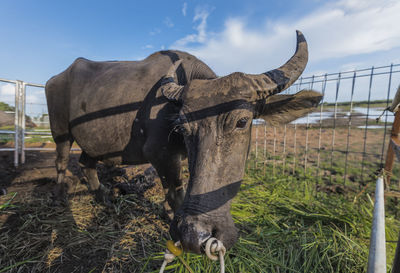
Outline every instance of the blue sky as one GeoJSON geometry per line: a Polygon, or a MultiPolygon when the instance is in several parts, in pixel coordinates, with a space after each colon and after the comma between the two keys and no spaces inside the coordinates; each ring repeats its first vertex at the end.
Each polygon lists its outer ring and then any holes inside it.
{"type": "MultiPolygon", "coordinates": [[[[213,68],[218,75],[225,75],[235,71],[251,73],[261,73],[281,65],[293,54],[295,47],[295,29],[302,30],[309,44],[310,58],[304,75],[362,68],[400,62],[400,0],[354,0],[332,1],[315,0],[245,1],[199,1],[191,0],[169,1],[131,1],[71,0],[67,1],[31,0],[1,0],[0,47],[0,78],[17,79],[37,83],[44,83],[52,76],[62,71],[78,57],[83,57],[95,60],[136,60],[144,58],[153,52],[163,49],[178,49],[187,51],[197,56],[213,68]]],[[[10,95],[10,88],[0,85],[0,97],[10,95]]]]}

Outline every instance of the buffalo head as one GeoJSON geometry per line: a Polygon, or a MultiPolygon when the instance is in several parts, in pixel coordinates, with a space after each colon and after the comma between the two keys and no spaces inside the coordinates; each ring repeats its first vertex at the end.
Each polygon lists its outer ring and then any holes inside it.
{"type": "Polygon", "coordinates": [[[253,118],[263,118],[271,125],[287,123],[313,110],[322,98],[320,93],[312,91],[302,91],[294,95],[275,95],[291,86],[302,73],[308,60],[307,43],[302,33],[298,31],[296,52],[287,63],[277,69],[258,75],[253,75],[241,73],[234,73],[227,76],[209,80],[194,80],[183,86],[176,83],[174,79],[175,72],[181,61],[176,62],[164,78],[161,88],[164,96],[180,105],[179,117],[175,122],[184,137],[188,155],[190,178],[183,204],[176,213],[172,223],[170,231],[173,238],[180,241],[184,249],[197,253],[201,253],[202,244],[210,237],[215,237],[224,243],[227,248],[231,247],[237,239],[237,232],[230,213],[231,199],[237,194],[243,176],[251,138],[251,124],[253,118]]]}

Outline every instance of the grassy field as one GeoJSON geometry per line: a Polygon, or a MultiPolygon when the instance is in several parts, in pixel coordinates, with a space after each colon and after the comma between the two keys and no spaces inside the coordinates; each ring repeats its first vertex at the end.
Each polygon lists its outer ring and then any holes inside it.
{"type": "MultiPolygon", "coordinates": [[[[1,224],[0,243],[0,272],[158,272],[162,262],[165,243],[169,238],[167,221],[162,218],[162,188],[157,184],[144,192],[120,196],[111,209],[96,203],[83,185],[78,184],[70,192],[68,208],[50,205],[50,190],[53,183],[48,179],[39,179],[40,175],[51,176],[41,169],[40,174],[28,184],[17,180],[12,192],[0,198],[0,219],[7,219],[1,224]],[[31,187],[32,191],[27,191],[27,186],[31,187]]],[[[374,184],[370,184],[362,191],[344,189],[340,192],[327,192],[313,173],[304,173],[300,170],[293,175],[284,174],[278,165],[273,176],[272,166],[254,169],[255,162],[250,158],[241,190],[232,205],[232,214],[240,233],[239,242],[225,255],[226,272],[366,272],[373,205],[374,184]]],[[[387,260],[388,272],[393,258],[400,222],[396,212],[400,208],[393,198],[387,198],[386,219],[387,260]]],[[[206,257],[186,253],[183,257],[194,272],[219,272],[219,263],[210,261],[206,257]]],[[[100,169],[101,181],[120,180],[126,176],[118,169],[100,169]]],[[[188,272],[177,258],[167,268],[167,272],[188,272]]]]}
{"type": "MultiPolygon", "coordinates": [[[[27,127],[26,132],[36,133],[34,132],[40,133],[38,134],[26,134],[25,137],[25,143],[36,143],[38,144],[46,142],[51,142],[53,143],[54,141],[51,135],[41,135],[39,134],[45,132],[50,132],[50,129],[46,127],[37,127],[35,128],[28,128],[27,127]]],[[[0,134],[0,145],[3,145],[8,144],[9,146],[13,146],[14,144],[15,139],[14,138],[14,134],[7,134],[4,133],[0,134]]],[[[14,131],[16,127],[12,126],[1,126],[0,130],[9,131],[14,131]]]]}
{"type": "MultiPolygon", "coordinates": [[[[363,107],[367,108],[368,106],[372,108],[386,108],[386,107],[391,105],[392,101],[393,100],[374,100],[374,101],[367,102],[369,101],[355,101],[352,103],[353,107],[363,107]]],[[[339,107],[344,111],[348,111],[350,108],[350,102],[338,102],[337,105],[339,107]]],[[[323,102],[324,108],[327,107],[329,108],[335,106],[335,103],[329,103],[325,102],[324,104],[323,102]]]]}
{"type": "MultiPolygon", "coordinates": [[[[228,251],[225,261],[227,272],[362,272],[366,271],[373,206],[373,185],[361,194],[350,192],[344,192],[340,194],[327,193],[316,189],[316,179],[310,174],[305,177],[290,177],[286,175],[265,176],[262,170],[258,169],[248,168],[242,187],[232,206],[232,213],[236,223],[241,232],[241,236],[234,248],[228,251]]],[[[386,229],[388,273],[391,266],[396,245],[400,221],[389,212],[386,216],[386,229]]],[[[218,272],[218,263],[212,263],[207,258],[186,254],[185,258],[195,272],[218,272]]],[[[176,272],[186,272],[183,265],[178,261],[168,267],[176,272]]],[[[162,260],[161,253],[157,253],[148,259],[148,265],[162,260]]],[[[145,267],[142,272],[148,272],[150,268],[145,267]]],[[[268,169],[266,173],[271,173],[273,169],[268,169]]]]}

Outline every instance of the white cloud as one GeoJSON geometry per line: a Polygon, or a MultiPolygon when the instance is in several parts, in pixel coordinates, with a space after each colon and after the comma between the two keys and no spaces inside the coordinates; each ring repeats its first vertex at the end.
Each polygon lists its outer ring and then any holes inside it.
{"type": "Polygon", "coordinates": [[[369,65],[364,62],[353,62],[349,63],[346,63],[342,65],[341,64],[340,71],[352,71],[358,69],[363,68],[367,65],[369,65]]]}
{"type": "Polygon", "coordinates": [[[173,47],[188,51],[202,59],[212,67],[220,74],[225,74],[235,71],[241,71],[249,73],[259,73],[280,66],[293,54],[295,43],[295,29],[302,30],[309,44],[310,58],[310,64],[328,60],[334,58],[339,58],[389,50],[400,46],[400,25],[397,18],[400,13],[400,1],[394,0],[343,0],[336,3],[325,4],[318,9],[310,12],[299,18],[273,21],[268,21],[257,28],[248,27],[247,22],[241,18],[231,18],[226,20],[224,31],[217,33],[210,33],[206,31],[208,13],[197,11],[194,21],[201,21],[196,28],[197,33],[189,35],[175,42],[173,47]]]}
{"type": "MultiPolygon", "coordinates": [[[[38,91],[31,87],[27,87],[26,91],[26,95],[27,111],[33,107],[39,108],[43,108],[43,104],[45,105],[46,101],[44,93],[44,91],[41,87],[38,91]]],[[[0,85],[0,101],[5,102],[10,105],[13,106],[15,105],[15,85],[13,84],[3,84],[5,85],[0,85]]]]}
{"type": "Polygon", "coordinates": [[[167,17],[164,19],[164,23],[167,27],[171,28],[174,27],[174,23],[172,22],[171,18],[167,17]]]}
{"type": "Polygon", "coordinates": [[[15,85],[7,83],[7,84],[1,86],[0,89],[0,95],[3,96],[14,96],[15,94],[15,85]]]}
{"type": "Polygon", "coordinates": [[[7,83],[8,84],[0,85],[0,100],[1,102],[5,102],[10,105],[13,106],[14,106],[15,96],[15,85],[7,83]]]}
{"type": "Polygon", "coordinates": [[[144,49],[152,49],[155,47],[153,45],[149,44],[146,45],[141,48],[144,49]]]}
{"type": "Polygon", "coordinates": [[[187,12],[187,3],[185,2],[183,3],[182,12],[183,16],[186,16],[187,12]]]}
{"type": "Polygon", "coordinates": [[[205,8],[201,8],[197,7],[195,11],[195,15],[193,19],[193,23],[199,21],[199,23],[195,28],[196,32],[198,33],[188,35],[181,39],[180,39],[174,43],[172,47],[184,47],[191,43],[205,43],[206,41],[207,35],[206,31],[207,25],[207,19],[210,13],[209,9],[205,8]]]}
{"type": "Polygon", "coordinates": [[[44,103],[39,97],[32,94],[28,95],[26,95],[26,102],[32,104],[44,103]]]}
{"type": "Polygon", "coordinates": [[[155,28],[155,29],[149,32],[149,35],[153,36],[158,34],[162,32],[161,31],[159,28],[155,28]]]}
{"type": "Polygon", "coordinates": [[[351,55],[362,54],[385,50],[400,46],[400,25],[397,18],[400,13],[400,1],[385,1],[347,0],[339,2],[338,5],[328,6],[323,9],[303,18],[294,24],[303,29],[305,33],[309,33],[310,39],[310,51],[315,55],[313,60],[318,60],[341,57],[345,57],[351,55]]]}

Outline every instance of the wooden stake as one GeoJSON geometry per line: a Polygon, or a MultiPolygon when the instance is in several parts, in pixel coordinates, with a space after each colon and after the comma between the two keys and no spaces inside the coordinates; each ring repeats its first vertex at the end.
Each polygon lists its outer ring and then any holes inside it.
{"type": "Polygon", "coordinates": [[[395,153],[394,148],[392,141],[395,143],[400,145],[400,140],[399,136],[400,130],[400,111],[396,111],[395,117],[391,132],[391,139],[389,142],[389,146],[387,152],[386,160],[384,169],[386,174],[386,185],[389,186],[390,182],[391,174],[393,166],[395,153]]]}

